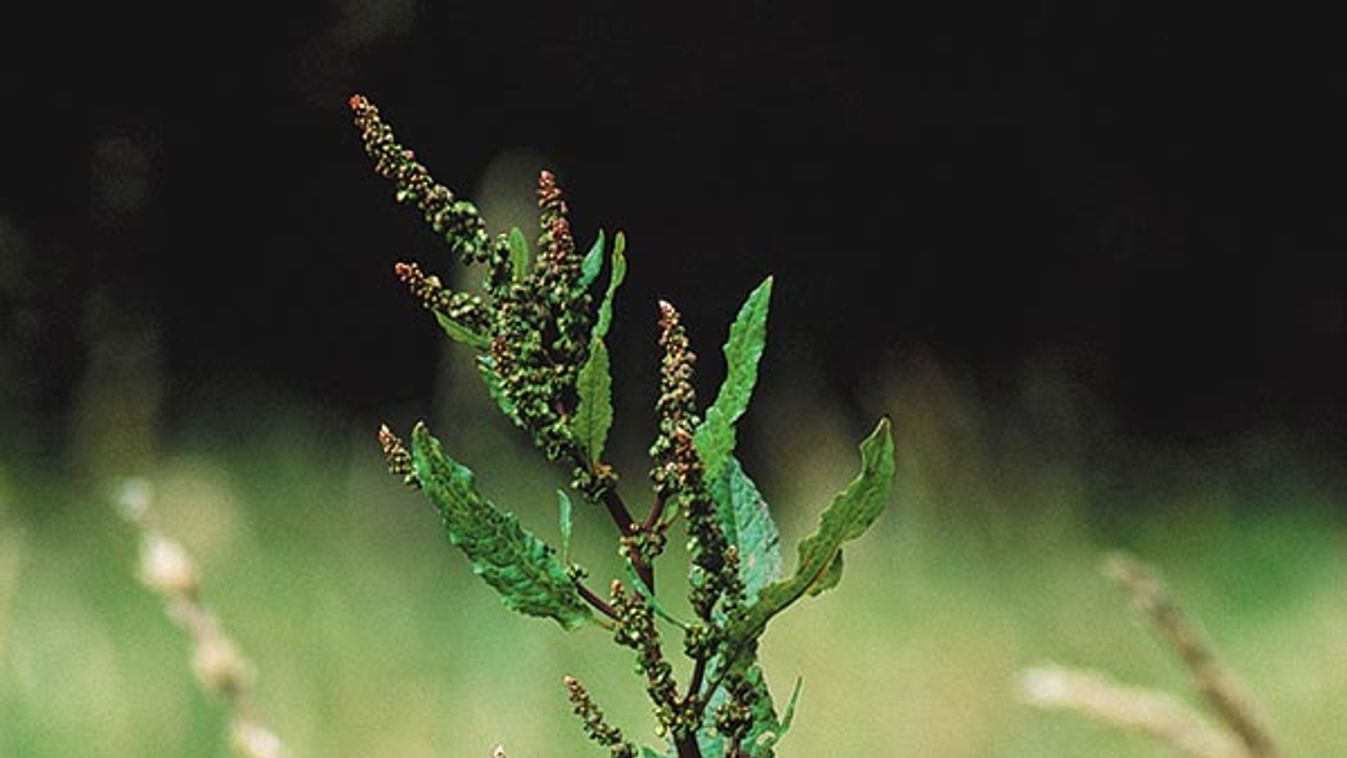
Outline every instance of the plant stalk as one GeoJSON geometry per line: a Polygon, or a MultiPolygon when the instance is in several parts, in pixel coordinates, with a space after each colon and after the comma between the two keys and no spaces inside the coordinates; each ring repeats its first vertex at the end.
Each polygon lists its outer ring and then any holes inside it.
{"type": "Polygon", "coordinates": [[[675,739],[675,746],[678,758],[702,758],[699,745],[697,741],[694,733],[681,739],[675,739]]]}

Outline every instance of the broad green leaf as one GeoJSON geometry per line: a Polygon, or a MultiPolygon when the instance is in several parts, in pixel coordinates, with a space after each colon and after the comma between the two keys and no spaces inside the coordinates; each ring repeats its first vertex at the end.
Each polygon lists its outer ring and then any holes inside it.
{"type": "Polygon", "coordinates": [[[580,597],[564,566],[548,546],[521,526],[514,515],[500,510],[478,492],[473,472],[447,455],[423,423],[418,423],[412,433],[413,467],[421,487],[441,514],[445,531],[450,541],[467,555],[475,572],[497,591],[507,607],[528,615],[553,618],[566,629],[574,629],[590,619],[590,610],[580,597]]]}
{"type": "Polygon", "coordinates": [[[517,227],[512,227],[508,236],[508,244],[513,272],[514,281],[521,281],[527,276],[530,266],[531,254],[528,241],[522,231],[517,227]]]}
{"type": "Polygon", "coordinates": [[[595,339],[591,345],[588,358],[578,375],[576,388],[579,399],[574,416],[571,421],[571,430],[591,460],[597,462],[602,454],[608,433],[613,421],[613,410],[611,396],[612,385],[608,352],[602,339],[595,339]]]}
{"type": "Polygon", "coordinates": [[[605,244],[605,236],[603,230],[599,229],[597,238],[581,262],[581,275],[580,282],[582,286],[587,288],[596,279],[602,268],[603,257],[605,244]]]}
{"type": "Polygon", "coordinates": [[[453,340],[483,351],[489,347],[490,341],[488,337],[470,328],[440,311],[432,310],[434,316],[445,333],[453,340]]]}
{"type": "Polygon", "coordinates": [[[572,505],[567,493],[563,490],[557,489],[561,544],[561,560],[565,563],[570,563],[570,543],[572,532],[572,505]]]}
{"type": "Polygon", "coordinates": [[[641,749],[643,758],[670,758],[671,755],[643,745],[641,749]]]}
{"type": "Polygon", "coordinates": [[[719,473],[724,467],[724,463],[733,452],[737,443],[735,429],[732,423],[727,420],[725,415],[721,409],[713,405],[706,409],[703,420],[694,436],[694,443],[702,463],[706,479],[713,482],[720,477],[719,473]]]}
{"type": "Polygon", "coordinates": [[[721,468],[735,446],[735,434],[734,425],[746,410],[757,378],[758,364],[765,348],[766,328],[773,278],[768,276],[746,299],[730,329],[728,338],[723,348],[726,361],[726,377],[715,400],[706,412],[704,422],[697,432],[695,439],[708,479],[713,481],[719,476],[721,468]]]}
{"type": "Polygon", "coordinates": [[[625,279],[627,265],[624,252],[626,244],[624,232],[618,231],[615,237],[612,255],[612,262],[609,283],[603,299],[600,305],[597,319],[592,334],[592,340],[601,340],[605,338],[611,325],[613,309],[613,301],[617,290],[625,279]]]}
{"type": "Polygon", "coordinates": [[[816,583],[808,589],[808,595],[816,596],[837,586],[840,582],[844,565],[844,550],[839,549],[835,557],[829,564],[826,570],[816,583]]]}
{"type": "Polygon", "coordinates": [[[840,567],[837,563],[843,543],[860,537],[874,522],[886,506],[890,496],[895,468],[894,449],[889,419],[884,418],[861,444],[861,470],[859,475],[839,494],[821,516],[818,530],[803,540],[798,546],[799,564],[794,575],[761,589],[757,602],[747,608],[744,616],[729,631],[730,637],[738,647],[758,635],[772,617],[807,593],[821,591],[835,585],[840,577],[840,567]]]}
{"type": "Polygon", "coordinates": [[[499,375],[495,372],[491,357],[487,355],[478,355],[476,361],[476,365],[479,373],[485,384],[490,395],[504,415],[516,425],[522,427],[516,406],[505,394],[499,375]]]}
{"type": "Polygon", "coordinates": [[[710,492],[716,504],[718,517],[723,531],[728,541],[737,546],[740,560],[740,574],[745,586],[747,603],[751,604],[756,601],[760,589],[768,584],[781,578],[783,562],[780,547],[780,535],[766,502],[737,459],[730,455],[719,478],[711,482],[710,492]]]}

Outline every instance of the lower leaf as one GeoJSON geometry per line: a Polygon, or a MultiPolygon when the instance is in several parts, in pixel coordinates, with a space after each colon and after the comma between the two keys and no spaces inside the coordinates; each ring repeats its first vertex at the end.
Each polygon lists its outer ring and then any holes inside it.
{"type": "Polygon", "coordinates": [[[505,606],[528,615],[553,618],[566,629],[577,628],[591,618],[590,610],[580,597],[564,566],[550,547],[522,527],[514,515],[500,510],[478,492],[472,471],[448,456],[423,423],[418,423],[412,433],[413,467],[421,487],[441,514],[449,541],[467,555],[476,573],[498,592],[505,606]]]}

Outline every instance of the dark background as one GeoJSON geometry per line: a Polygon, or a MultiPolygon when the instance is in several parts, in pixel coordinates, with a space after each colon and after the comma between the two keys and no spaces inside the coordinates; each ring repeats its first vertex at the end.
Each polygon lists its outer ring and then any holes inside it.
{"type": "MultiPolygon", "coordinates": [[[[1080,382],[1103,400],[1124,430],[1161,439],[1212,439],[1250,428],[1291,428],[1341,444],[1347,386],[1347,302],[1344,298],[1344,62],[1329,19],[1250,11],[1149,9],[1132,3],[1071,3],[1062,8],[919,4],[891,6],[888,16],[856,14],[821,3],[731,3],[714,6],[385,2],[305,2],[250,9],[236,4],[90,10],[58,6],[4,23],[4,168],[0,172],[7,402],[12,413],[62,414],[88,366],[89,335],[111,319],[156,325],[170,415],[221,381],[248,381],[360,413],[430,392],[436,334],[389,273],[396,258],[450,268],[436,241],[371,172],[343,105],[351,91],[367,93],[440,180],[466,192],[496,154],[524,146],[544,155],[565,181],[582,245],[597,226],[626,229],[633,269],[623,297],[630,346],[653,340],[653,297],[668,297],[684,308],[702,352],[711,355],[740,298],[768,271],[777,275],[774,343],[822,368],[829,386],[855,402],[862,379],[916,348],[970,376],[992,396],[1021,363],[1045,352],[1066,356],[1080,382]]],[[[620,360],[654,360],[628,346],[620,360]]]]}

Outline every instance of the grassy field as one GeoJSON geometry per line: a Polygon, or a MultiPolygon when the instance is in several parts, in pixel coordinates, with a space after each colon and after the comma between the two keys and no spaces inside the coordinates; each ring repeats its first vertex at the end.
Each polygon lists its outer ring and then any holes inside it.
{"type": "MultiPolygon", "coordinates": [[[[1046,660],[1102,668],[1127,681],[1191,695],[1184,674],[1097,567],[1106,551],[1121,546],[1156,564],[1261,702],[1288,756],[1337,756],[1347,749],[1339,714],[1347,696],[1347,565],[1342,496],[1313,473],[1324,468],[1269,437],[1194,453],[1140,448],[1091,428],[1095,415],[1052,382],[1026,383],[1013,402],[994,411],[976,393],[929,367],[897,372],[871,391],[874,407],[894,414],[899,446],[898,496],[876,529],[850,549],[843,585],[773,622],[763,649],[764,666],[779,697],[801,676],[805,682],[795,727],[778,752],[784,758],[815,756],[1164,756],[1168,749],[1063,714],[1036,712],[1016,700],[1017,672],[1046,660]]],[[[367,424],[257,408],[257,429],[224,435],[209,414],[163,444],[153,471],[161,526],[189,547],[203,567],[205,596],[258,667],[257,708],[299,756],[486,756],[499,741],[513,758],[601,755],[583,736],[564,699],[563,674],[579,676],[614,720],[646,743],[656,743],[628,652],[613,647],[600,630],[565,633],[551,623],[510,614],[444,542],[431,508],[385,473],[367,424]]],[[[72,486],[53,469],[17,460],[0,462],[0,756],[223,756],[224,710],[193,684],[182,631],[166,618],[157,599],[133,579],[134,537],[95,488],[72,486]]],[[[768,387],[747,429],[745,458],[779,513],[789,546],[810,527],[813,514],[854,474],[854,444],[870,421],[804,405],[810,391],[768,387]]],[[[437,424],[492,495],[548,539],[556,536],[553,490],[563,479],[499,424],[437,424]]],[[[607,525],[596,512],[577,513],[577,555],[600,579],[617,573],[607,525]]],[[[640,429],[628,428],[620,442],[628,492],[640,492],[640,429]]]]}

